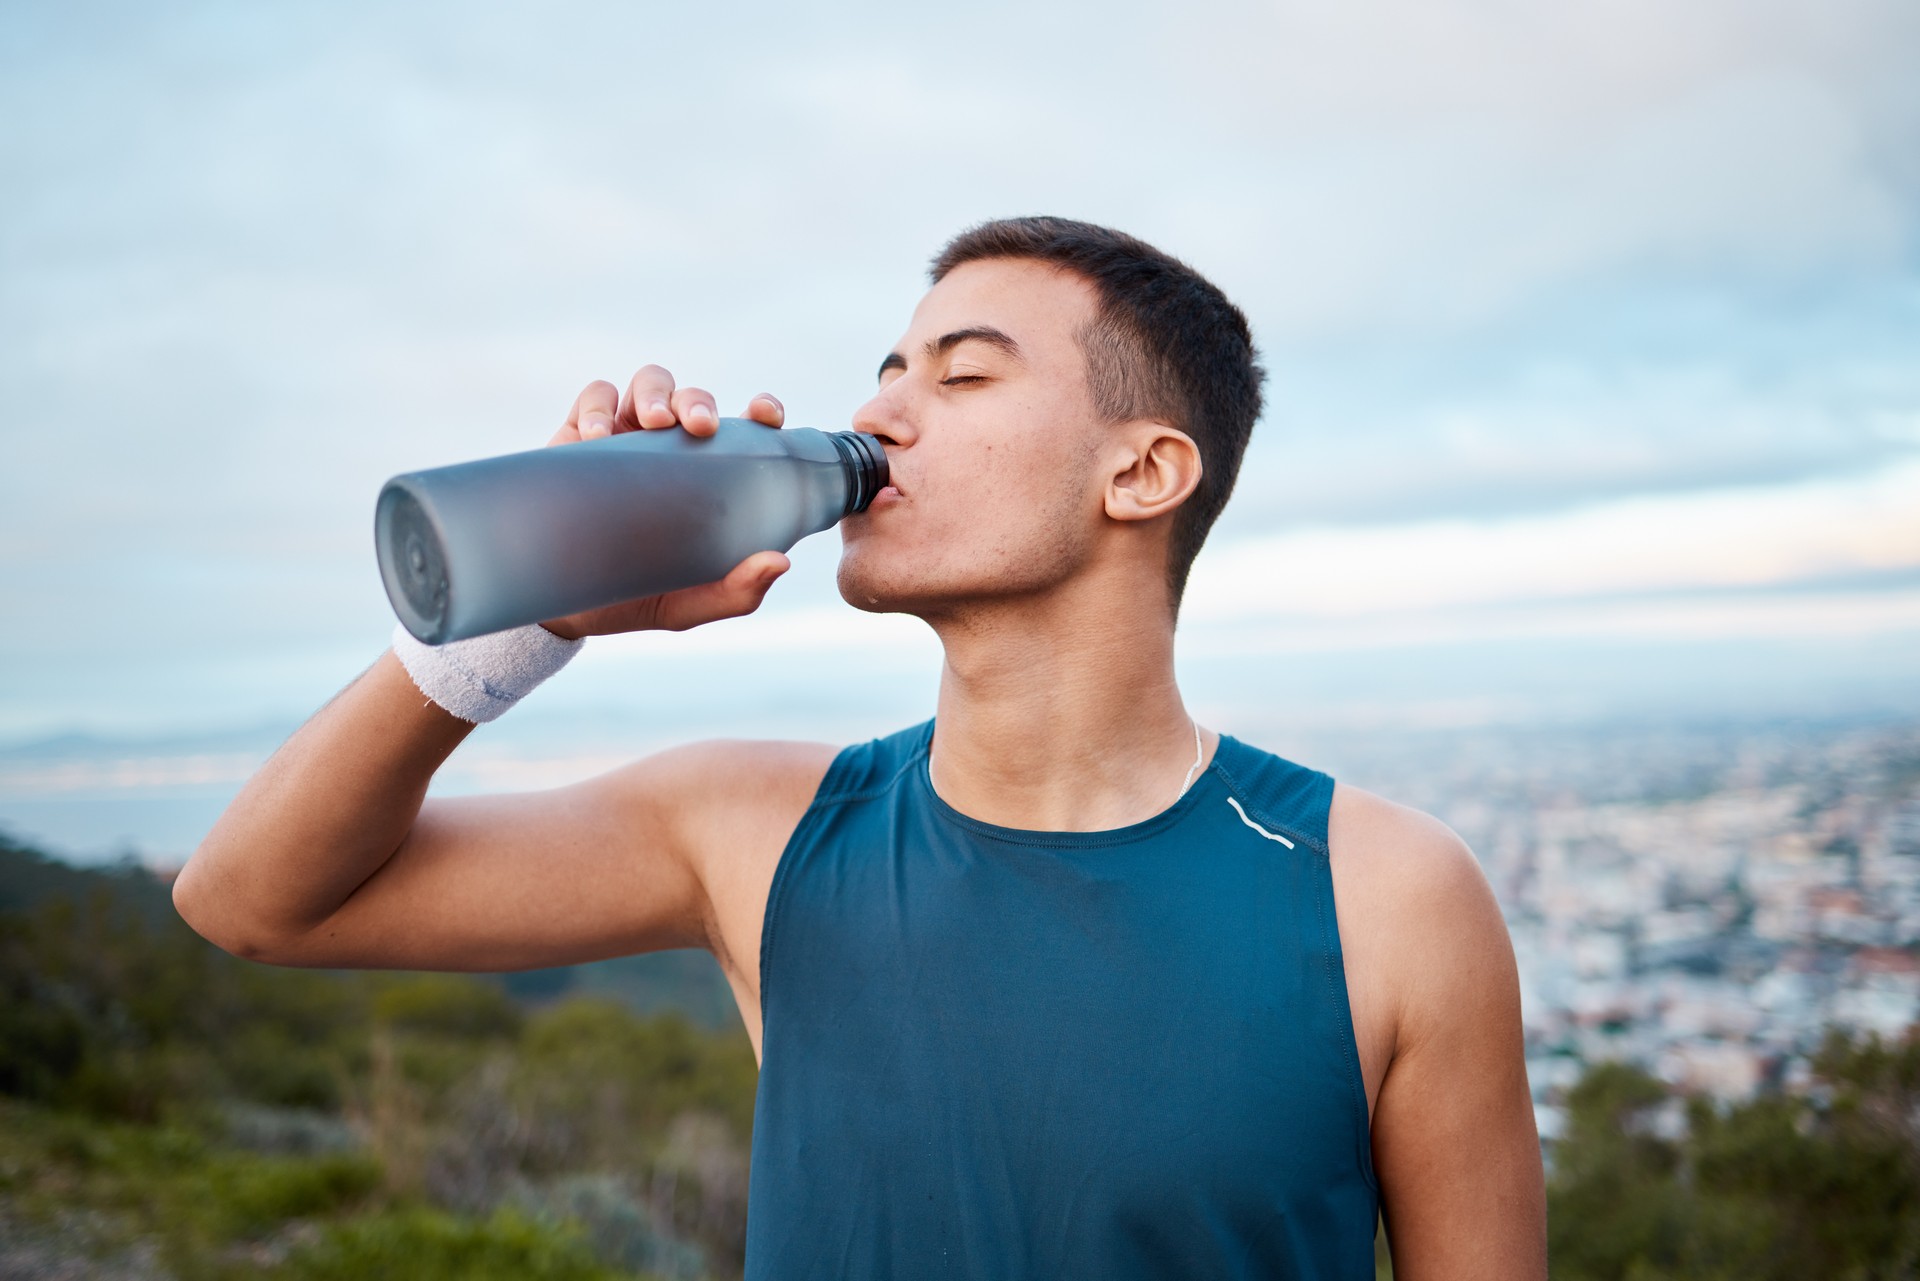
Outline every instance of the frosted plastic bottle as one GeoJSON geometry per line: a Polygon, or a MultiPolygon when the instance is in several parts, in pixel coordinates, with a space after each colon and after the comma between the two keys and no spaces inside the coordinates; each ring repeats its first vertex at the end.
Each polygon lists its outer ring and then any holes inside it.
{"type": "Polygon", "coordinates": [[[888,463],[877,437],[860,433],[770,427],[743,419],[721,419],[713,436],[699,438],[681,428],[636,431],[395,476],[382,488],[376,507],[376,550],[387,595],[405,628],[424,643],[440,644],[720,579],[744,558],[760,550],[782,550],[864,508],[888,482],[888,463]]]}

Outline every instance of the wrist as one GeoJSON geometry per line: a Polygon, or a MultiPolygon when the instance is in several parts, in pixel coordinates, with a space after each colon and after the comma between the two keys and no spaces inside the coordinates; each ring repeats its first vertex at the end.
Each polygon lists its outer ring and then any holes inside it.
{"type": "Polygon", "coordinates": [[[424,644],[396,623],[392,649],[418,689],[433,702],[460,719],[480,724],[497,718],[544,681],[564,667],[584,644],[584,638],[567,638],[536,624],[435,646],[424,644]]]}

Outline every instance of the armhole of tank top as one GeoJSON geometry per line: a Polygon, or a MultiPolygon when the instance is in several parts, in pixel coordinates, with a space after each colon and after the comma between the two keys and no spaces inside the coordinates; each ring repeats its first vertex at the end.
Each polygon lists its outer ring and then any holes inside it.
{"type": "Polygon", "coordinates": [[[1316,889],[1324,938],[1330,998],[1339,1023],[1342,1055],[1347,1067],[1350,1098],[1357,1120],[1357,1160],[1363,1177],[1374,1198],[1377,1214],[1380,1194],[1371,1154],[1371,1119],[1359,1054],[1357,1035],[1346,978],[1344,950],[1339,931],[1338,908],[1331,868],[1331,839],[1330,808],[1335,789],[1330,775],[1325,794],[1329,811],[1326,824],[1328,839],[1322,848],[1316,851],[1316,889]]]}
{"type": "Polygon", "coordinates": [[[784,846],[771,879],[763,917],[758,961],[763,1042],[769,1003],[769,961],[778,924],[778,911],[790,869],[802,857],[825,810],[834,805],[879,794],[892,786],[908,765],[903,765],[889,773],[885,782],[876,787],[849,787],[847,780],[856,753],[877,751],[882,740],[872,740],[843,747],[830,764],[807,807],[784,846]]]}
{"type": "MultiPolygon", "coordinates": [[[[1231,794],[1241,797],[1248,814],[1264,826],[1296,838],[1301,853],[1314,860],[1315,914],[1321,931],[1330,1006],[1335,1015],[1340,1054],[1345,1067],[1350,1106],[1354,1111],[1357,1132],[1356,1157],[1360,1171],[1378,1206],[1379,1188],[1371,1157],[1371,1125],[1353,1015],[1346,982],[1344,953],[1339,934],[1337,904],[1331,871],[1330,810],[1335,788],[1332,776],[1316,770],[1311,771],[1328,779],[1324,794],[1327,811],[1320,828],[1329,835],[1324,841],[1299,825],[1279,818],[1253,789],[1246,787],[1229,767],[1222,765],[1218,773],[1231,794]]],[[[1292,768],[1309,769],[1290,761],[1292,768]]]]}
{"type": "Polygon", "coordinates": [[[842,781],[853,753],[871,745],[857,742],[842,748],[830,763],[808,805],[784,844],[769,885],[767,900],[763,912],[758,961],[760,998],[763,1038],[767,1019],[769,1000],[769,962],[778,923],[778,907],[790,868],[811,833],[824,806],[838,798],[844,789],[842,781]]]}
{"type": "Polygon", "coordinates": [[[1327,778],[1327,843],[1317,851],[1321,928],[1327,936],[1327,989],[1340,1020],[1340,1054],[1346,1058],[1346,1073],[1359,1126],[1359,1170],[1372,1192],[1376,1215],[1380,1212],[1380,1178],[1373,1170],[1373,1117],[1367,1108],[1367,1078],[1359,1069],[1359,1030],[1354,1024],[1354,1005],[1346,990],[1346,945],[1340,941],[1340,898],[1332,889],[1332,798],[1338,786],[1330,774],[1327,778]]]}

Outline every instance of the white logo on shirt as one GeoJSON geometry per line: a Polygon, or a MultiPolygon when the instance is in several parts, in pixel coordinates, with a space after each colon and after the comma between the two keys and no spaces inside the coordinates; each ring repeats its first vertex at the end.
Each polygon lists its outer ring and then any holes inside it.
{"type": "Polygon", "coordinates": [[[1294,843],[1283,836],[1273,833],[1251,819],[1246,813],[1236,798],[1230,795],[1226,799],[1245,824],[1266,838],[1280,843],[1290,849],[1296,848],[1294,843]]]}

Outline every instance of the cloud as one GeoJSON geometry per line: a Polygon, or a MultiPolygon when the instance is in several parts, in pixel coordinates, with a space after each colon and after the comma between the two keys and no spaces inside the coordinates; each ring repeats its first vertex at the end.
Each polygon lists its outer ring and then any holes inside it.
{"type": "Polygon", "coordinates": [[[1196,561],[1183,613],[1194,622],[1257,617],[1342,617],[1424,608],[1734,587],[1769,587],[1893,571],[1920,570],[1920,460],[1858,478],[1702,493],[1623,499],[1547,515],[1491,521],[1449,520],[1363,527],[1323,527],[1239,540],[1196,561]]]}
{"type": "Polygon", "coordinates": [[[1792,308],[1767,308],[1708,292],[1680,287],[1575,293],[1491,331],[1446,342],[1362,342],[1279,349],[1271,364],[1267,415],[1257,431],[1220,532],[1236,536],[1288,525],[1332,522],[1381,523],[1448,515],[1490,516],[1544,511],[1621,494],[1675,492],[1865,472],[1914,455],[1920,432],[1920,282],[1891,281],[1807,292],[1792,308]]]}
{"type": "MultiPolygon", "coordinates": [[[[395,471],[538,445],[583,384],[656,359],[734,402],[770,388],[808,425],[841,426],[921,290],[924,260],[941,238],[972,218],[1044,209],[1117,222],[1191,258],[1246,306],[1276,374],[1272,404],[1215,544],[1316,530],[1349,556],[1410,522],[1550,515],[1614,497],[1861,475],[1894,466],[1915,443],[1920,89],[1908,63],[1920,16],[1899,0],[1844,0],[1823,8],[1716,0],[1678,10],[1637,0],[1571,9],[1365,0],[1354,5],[982,5],[961,13],[861,4],[821,11],[779,6],[234,6],[21,6],[0,62],[0,163],[11,179],[0,232],[0,590],[17,616],[47,622],[0,639],[0,669],[40,674],[0,690],[7,723],[98,722],[136,696],[148,715],[244,719],[263,702],[329,694],[385,626],[368,537],[373,493],[395,471]],[[99,676],[134,650],[144,671],[99,676]]],[[[825,646],[844,624],[827,575],[788,591],[825,646]]],[[[1522,568],[1493,556],[1484,593],[1528,589],[1522,568]]]]}

